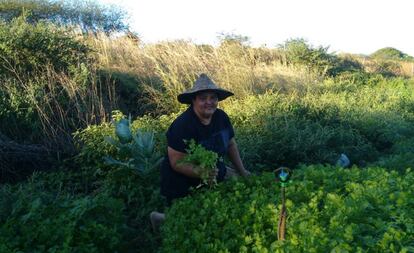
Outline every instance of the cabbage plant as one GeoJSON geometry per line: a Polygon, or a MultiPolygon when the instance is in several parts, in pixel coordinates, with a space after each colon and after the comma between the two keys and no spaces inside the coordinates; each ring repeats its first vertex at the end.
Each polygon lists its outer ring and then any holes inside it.
{"type": "Polygon", "coordinates": [[[155,151],[155,142],[154,133],[138,130],[135,132],[131,131],[130,124],[131,120],[121,119],[115,123],[115,138],[109,136],[105,137],[105,141],[114,146],[117,150],[116,157],[108,156],[104,157],[106,164],[118,166],[134,170],[140,174],[146,174],[153,169],[158,167],[160,164],[162,156],[155,151]]]}

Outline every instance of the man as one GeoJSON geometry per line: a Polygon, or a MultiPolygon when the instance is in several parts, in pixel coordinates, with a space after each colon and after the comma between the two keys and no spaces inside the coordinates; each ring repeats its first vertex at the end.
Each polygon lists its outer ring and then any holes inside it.
{"type": "MultiPolygon", "coordinates": [[[[200,144],[206,149],[217,153],[219,158],[216,165],[217,169],[211,173],[211,177],[216,178],[218,182],[237,175],[246,176],[250,174],[245,168],[241,160],[237,145],[234,136],[234,131],[231,123],[226,113],[217,107],[219,102],[233,95],[233,93],[224,89],[220,88],[205,74],[201,74],[194,84],[192,88],[182,93],[177,97],[179,102],[185,104],[189,104],[188,109],[180,115],[174,121],[169,128],[166,135],[168,144],[167,155],[162,163],[161,172],[161,194],[166,197],[168,205],[175,199],[187,196],[191,187],[195,187],[200,184],[200,177],[195,171],[194,165],[178,163],[186,156],[187,145],[184,141],[193,139],[200,144]],[[235,169],[225,166],[222,158],[227,155],[235,169]]],[[[164,214],[153,211],[150,215],[154,230],[159,226],[165,218],[164,214]]]]}

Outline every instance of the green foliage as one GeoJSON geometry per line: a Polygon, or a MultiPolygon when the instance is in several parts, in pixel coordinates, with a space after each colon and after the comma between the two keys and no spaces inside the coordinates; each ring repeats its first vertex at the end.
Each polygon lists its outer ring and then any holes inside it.
{"type": "Polygon", "coordinates": [[[117,139],[112,138],[111,136],[107,136],[105,140],[116,148],[117,156],[121,159],[117,160],[109,156],[105,157],[105,160],[108,165],[122,166],[136,171],[140,174],[146,174],[158,167],[161,161],[161,155],[155,152],[155,147],[154,132],[144,132],[138,129],[135,133],[131,133],[129,121],[125,119],[122,119],[115,123],[115,131],[117,139]]]}
{"type": "Polygon", "coordinates": [[[406,54],[394,48],[390,47],[386,47],[378,50],[369,56],[373,59],[367,66],[367,71],[381,74],[385,76],[399,76],[403,75],[403,65],[404,61],[413,61],[414,59],[413,57],[406,54]]]}
{"type": "Polygon", "coordinates": [[[106,32],[123,31],[128,30],[128,25],[126,22],[126,11],[115,5],[106,5],[100,4],[95,1],[84,1],[66,0],[62,1],[44,0],[4,0],[0,2],[0,19],[9,22],[14,18],[21,16],[26,11],[30,11],[29,22],[32,23],[36,23],[42,21],[49,21],[61,25],[74,25],[79,27],[85,32],[91,31],[93,32],[102,31],[106,32]]]}
{"type": "Polygon", "coordinates": [[[354,73],[356,72],[361,73],[365,70],[363,66],[358,60],[351,56],[347,55],[340,55],[338,56],[332,56],[332,67],[327,70],[327,74],[330,76],[336,76],[343,73],[354,73]]]}
{"type": "MultiPolygon", "coordinates": [[[[334,164],[341,153],[347,154],[353,164],[365,165],[377,161],[380,157],[408,153],[396,149],[402,141],[412,136],[414,132],[413,123],[414,118],[413,105],[412,83],[402,79],[387,79],[379,75],[364,75],[360,73],[340,75],[316,86],[314,90],[301,94],[268,94],[257,96],[250,96],[245,99],[227,103],[223,108],[229,115],[236,131],[236,140],[246,167],[253,171],[260,171],[265,168],[287,165],[292,168],[301,163],[325,163],[334,164]]],[[[85,156],[83,161],[88,159],[96,161],[101,157],[114,154],[113,149],[103,142],[103,136],[100,131],[109,134],[108,125],[93,126],[83,132],[88,144],[83,147],[80,156],[85,156]]],[[[132,123],[132,128],[147,131],[155,131],[155,149],[159,152],[165,152],[166,142],[165,133],[169,125],[178,114],[173,114],[156,118],[149,116],[142,117],[132,123]]]]}
{"type": "Polygon", "coordinates": [[[279,45],[279,49],[284,53],[286,64],[305,66],[307,70],[325,76],[335,76],[344,72],[363,72],[363,66],[356,58],[349,55],[337,55],[329,53],[328,52],[329,47],[314,47],[308,44],[306,40],[300,38],[287,40],[283,45],[279,45]]]}
{"type": "Polygon", "coordinates": [[[390,47],[387,47],[380,49],[371,54],[370,57],[379,59],[394,60],[404,60],[413,59],[413,57],[408,55],[397,49],[390,47]]]}
{"type": "Polygon", "coordinates": [[[414,138],[413,137],[409,138],[405,138],[397,142],[393,147],[390,153],[382,157],[377,161],[372,164],[374,166],[378,166],[386,168],[391,168],[403,171],[407,168],[414,168],[414,146],[412,145],[414,138]]]}
{"type": "Polygon", "coordinates": [[[320,46],[315,48],[308,44],[306,40],[298,38],[299,39],[293,39],[287,40],[284,44],[279,46],[285,53],[287,58],[287,62],[294,65],[302,65],[307,67],[309,71],[315,71],[323,75],[325,75],[329,69],[333,67],[333,56],[328,53],[328,47],[324,47],[320,46]]]}
{"type": "Polygon", "coordinates": [[[414,166],[414,153],[410,152],[411,153],[390,154],[392,155],[385,156],[380,158],[377,162],[373,163],[375,165],[380,166],[386,168],[392,168],[403,171],[407,168],[413,168],[414,166]]]}
{"type": "MultiPolygon", "coordinates": [[[[78,153],[74,159],[77,165],[93,169],[93,173],[101,173],[101,169],[109,167],[105,163],[103,157],[107,157],[110,156],[116,159],[125,159],[125,157],[120,157],[116,147],[107,141],[108,137],[115,140],[117,139],[114,129],[115,121],[111,123],[103,123],[99,125],[91,125],[84,129],[77,131],[74,135],[75,142],[78,149],[78,153]]],[[[153,132],[153,137],[149,136],[148,140],[152,140],[153,144],[147,146],[150,147],[153,145],[153,153],[159,153],[163,154],[165,152],[166,142],[165,133],[168,127],[178,114],[171,114],[158,117],[144,116],[137,119],[131,122],[131,132],[137,132],[139,128],[143,132],[153,132]]],[[[121,119],[125,117],[122,113],[114,110],[113,119],[121,119]]]]}
{"type": "Polygon", "coordinates": [[[147,252],[156,252],[160,242],[158,236],[153,234],[149,219],[149,215],[152,211],[157,210],[162,211],[165,205],[164,199],[161,197],[159,188],[160,182],[160,174],[159,169],[152,170],[145,174],[139,174],[136,170],[132,170],[121,166],[117,166],[108,171],[105,178],[101,184],[100,191],[113,197],[122,200],[125,206],[124,214],[127,216],[126,224],[131,231],[129,234],[124,236],[125,249],[118,252],[136,252],[137,249],[147,252]]]}
{"type": "Polygon", "coordinates": [[[26,140],[31,140],[33,135],[36,135],[41,127],[41,123],[35,112],[35,108],[29,106],[28,98],[29,94],[23,94],[17,81],[13,80],[8,81],[4,80],[2,88],[0,85],[0,131],[7,136],[14,136],[19,137],[17,139],[23,135],[26,140]]]}
{"type": "Polygon", "coordinates": [[[102,158],[105,156],[114,154],[115,148],[105,140],[105,136],[111,136],[115,137],[112,125],[108,123],[103,123],[100,125],[91,125],[85,128],[74,133],[74,140],[78,150],[77,154],[74,158],[75,163],[83,167],[98,168],[103,166],[104,162],[102,158]]]}
{"type": "Polygon", "coordinates": [[[124,207],[122,202],[107,195],[99,194],[95,196],[74,196],[65,192],[58,188],[53,190],[45,190],[42,183],[32,181],[25,184],[12,187],[6,185],[0,188],[2,197],[0,201],[0,209],[2,213],[0,217],[0,252],[115,252],[123,242],[122,235],[126,231],[123,225],[125,218],[122,212],[124,207]]]}
{"type": "Polygon", "coordinates": [[[369,67],[371,72],[382,74],[384,76],[389,77],[393,77],[401,75],[401,66],[399,62],[391,60],[385,59],[378,59],[373,61],[369,67]]]}
{"type": "MultiPolygon", "coordinates": [[[[125,246],[128,250],[140,248],[152,251],[156,249],[158,243],[158,238],[152,235],[150,225],[148,221],[148,214],[154,210],[162,210],[164,203],[159,192],[159,173],[160,153],[157,141],[164,133],[167,123],[163,123],[164,120],[169,121],[168,117],[163,117],[156,119],[145,117],[138,119],[130,124],[119,111],[115,111],[112,117],[120,122],[127,122],[126,126],[131,135],[131,139],[125,143],[121,143],[115,131],[116,120],[113,124],[102,124],[98,126],[91,126],[77,133],[76,138],[80,147],[80,151],[75,160],[85,174],[95,175],[96,182],[89,188],[97,188],[98,191],[122,200],[126,207],[125,213],[128,219],[127,224],[129,228],[134,229],[129,238],[125,238],[127,245],[125,246]],[[162,134],[154,131],[162,127],[162,134]]],[[[163,151],[166,146],[162,146],[163,151]]]]}
{"type": "Polygon", "coordinates": [[[114,91],[120,99],[117,99],[117,108],[126,114],[130,114],[135,117],[137,116],[141,116],[150,112],[154,112],[157,105],[151,104],[143,87],[142,83],[147,82],[150,82],[154,84],[160,81],[155,78],[148,80],[146,78],[136,75],[136,73],[126,73],[118,71],[109,71],[100,69],[98,73],[98,78],[104,83],[113,83],[115,89],[114,91]]]}
{"type": "Polygon", "coordinates": [[[276,183],[273,174],[267,173],[240,181],[233,181],[219,185],[216,189],[176,201],[166,214],[167,219],[162,228],[162,252],[411,252],[414,248],[413,239],[414,231],[414,203],[411,197],[414,193],[411,186],[414,182],[414,174],[410,169],[401,175],[396,172],[378,168],[359,169],[355,167],[349,170],[333,167],[312,166],[298,169],[293,172],[293,182],[286,187],[286,203],[288,215],[286,241],[277,241],[278,215],[280,211],[280,185],[276,183]]]}
{"type": "MultiPolygon", "coordinates": [[[[130,119],[129,121],[125,119],[121,119],[115,123],[115,133],[118,138],[120,143],[123,144],[125,144],[132,141],[132,136],[129,125],[130,119]]],[[[112,140],[110,141],[115,141],[113,140],[112,140]]]]}
{"type": "MultiPolygon", "coordinates": [[[[12,252],[16,250],[36,252],[44,252],[48,249],[65,252],[135,252],[137,248],[155,252],[160,239],[151,233],[151,227],[148,220],[148,214],[154,210],[162,210],[164,203],[159,193],[159,174],[158,165],[160,157],[155,149],[154,134],[142,135],[143,131],[136,133],[136,129],[157,129],[166,116],[155,121],[145,117],[132,123],[133,140],[123,145],[137,144],[133,147],[129,147],[130,154],[121,154],[117,148],[106,141],[105,137],[110,136],[118,145],[122,145],[115,136],[115,124],[104,124],[97,126],[91,126],[75,134],[81,152],[75,159],[66,162],[75,169],[62,171],[55,173],[45,173],[35,174],[28,183],[22,184],[23,192],[19,193],[20,188],[5,186],[3,197],[0,201],[0,222],[6,221],[8,227],[0,228],[1,251],[12,252]],[[142,173],[137,168],[131,169],[124,166],[109,166],[104,161],[105,155],[120,159],[130,160],[137,151],[142,151],[139,155],[144,154],[144,158],[157,158],[153,163],[148,159],[142,163],[136,163],[140,169],[143,164],[148,168],[142,173]],[[42,209],[33,210],[34,221],[27,225],[13,225],[18,221],[29,211],[24,211],[13,213],[14,206],[26,203],[21,209],[27,209],[31,202],[35,200],[40,193],[46,198],[41,203],[42,209]],[[53,237],[50,241],[38,240],[37,234],[46,237],[53,237]],[[75,210],[86,213],[79,218],[75,217],[75,210]],[[39,227],[28,231],[31,225],[39,227]],[[15,227],[19,230],[11,232],[15,227]],[[11,239],[14,235],[18,240],[11,239]],[[23,245],[24,240],[28,243],[23,245]]],[[[119,120],[123,119],[124,115],[115,111],[113,117],[119,120]]]]}
{"type": "Polygon", "coordinates": [[[218,160],[218,156],[215,152],[205,149],[201,144],[197,144],[194,139],[190,139],[192,140],[187,140],[188,149],[187,150],[187,155],[177,163],[182,164],[190,164],[194,166],[194,170],[201,178],[203,183],[207,185],[217,183],[214,181],[210,182],[209,180],[211,171],[216,169],[216,165],[218,160]]]}
{"type": "Polygon", "coordinates": [[[1,81],[0,90],[1,97],[0,102],[0,131],[12,139],[21,142],[41,143],[49,147],[54,145],[55,149],[59,142],[61,151],[66,152],[70,150],[70,132],[90,121],[90,108],[99,108],[93,92],[96,86],[92,84],[90,64],[90,48],[76,38],[67,31],[50,24],[42,23],[32,24],[28,23],[25,16],[21,16],[10,23],[0,22],[0,29],[0,77],[1,81]]]}
{"type": "Polygon", "coordinates": [[[366,77],[359,74],[340,76],[332,80],[328,80],[311,91],[300,94],[267,94],[259,96],[254,96],[226,105],[224,109],[229,115],[234,125],[237,140],[244,161],[250,170],[260,170],[265,167],[286,165],[293,167],[300,163],[334,163],[341,153],[347,154],[353,163],[361,165],[377,160],[381,156],[396,152],[392,147],[397,147],[402,140],[412,137],[414,133],[412,107],[413,96],[411,83],[403,79],[387,79],[381,76],[371,76],[366,77]]]}
{"type": "MultiPolygon", "coordinates": [[[[124,64],[131,67],[112,78],[109,73],[103,77],[95,72],[90,60],[91,50],[66,31],[46,23],[31,24],[29,17],[0,24],[0,51],[5,60],[0,59],[0,131],[26,142],[37,140],[34,136],[46,130],[61,138],[69,137],[59,130],[80,128],[74,135],[79,153],[65,164],[74,170],[34,175],[29,183],[16,187],[2,186],[0,197],[0,252],[24,251],[28,252],[63,251],[70,252],[97,251],[102,252],[157,251],[160,239],[151,233],[148,215],[152,210],[163,210],[163,201],[159,194],[159,154],[165,154],[166,141],[165,132],[180,110],[186,109],[177,104],[176,95],[192,83],[195,73],[202,70],[215,75],[220,86],[237,92],[236,97],[219,104],[229,115],[234,125],[238,145],[247,169],[259,172],[271,170],[282,165],[294,167],[301,163],[334,163],[341,153],[347,154],[353,164],[379,166],[389,169],[346,170],[317,167],[296,171],[293,185],[288,190],[288,237],[290,241],[285,244],[275,242],[279,189],[270,175],[222,185],[217,190],[175,203],[167,216],[174,218],[165,227],[165,251],[235,252],[264,251],[313,252],[346,251],[411,251],[413,204],[411,198],[412,172],[403,172],[413,164],[414,108],[413,82],[402,78],[387,78],[384,71],[377,69],[382,75],[364,73],[356,58],[329,55],[326,48],[313,48],[300,39],[286,44],[287,48],[273,50],[252,48],[244,44],[243,37],[231,37],[218,48],[169,43],[149,46],[143,51],[131,51],[119,45],[119,51],[104,51],[118,56],[122,52],[134,52],[124,64]],[[136,115],[152,110],[158,115],[162,112],[178,112],[161,116],[146,115],[128,123],[127,137],[120,142],[114,123],[125,118],[118,110],[113,123],[93,124],[105,120],[114,100],[122,111],[136,115]],[[308,79],[284,79],[278,75],[303,75],[296,66],[304,66],[308,72],[317,72],[308,79]],[[320,74],[334,77],[314,82],[320,74]],[[108,98],[92,92],[104,92],[108,85],[108,98]],[[104,157],[112,157],[112,165],[105,163],[104,157]],[[282,92],[261,94],[268,89],[282,92]],[[398,169],[402,176],[388,170],[398,169]],[[85,215],[76,216],[77,209],[85,215]],[[151,50],[163,52],[151,55],[151,50]],[[144,91],[145,83],[152,86],[144,91]]],[[[97,41],[109,49],[107,41],[97,41]]],[[[108,58],[108,66],[114,63],[108,58]]]]}
{"type": "Polygon", "coordinates": [[[66,30],[57,27],[51,24],[43,23],[32,24],[28,23],[25,16],[21,16],[14,19],[9,23],[0,22],[0,53],[2,57],[0,60],[0,74],[3,78],[11,77],[22,82],[23,77],[28,77],[33,71],[38,70],[45,71],[47,66],[51,66],[58,71],[70,72],[71,68],[78,66],[78,64],[88,62],[88,54],[91,50],[87,46],[78,40],[66,30]]]}

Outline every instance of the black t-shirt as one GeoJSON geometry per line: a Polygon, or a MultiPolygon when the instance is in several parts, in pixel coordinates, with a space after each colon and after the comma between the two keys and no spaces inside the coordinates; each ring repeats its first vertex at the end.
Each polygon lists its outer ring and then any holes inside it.
{"type": "MultiPolygon", "coordinates": [[[[184,141],[193,139],[207,149],[216,152],[219,157],[217,164],[218,172],[217,181],[223,181],[226,172],[226,168],[223,162],[223,156],[227,153],[230,140],[234,137],[234,131],[228,116],[224,111],[217,109],[213,115],[209,125],[203,125],[198,118],[194,111],[192,105],[187,110],[180,115],[171,125],[166,133],[168,146],[179,152],[186,153],[187,146],[184,141]]],[[[162,163],[161,172],[161,194],[167,197],[170,202],[173,199],[186,196],[189,192],[189,188],[194,187],[200,184],[200,179],[189,177],[174,170],[171,166],[167,155],[162,163]]]]}

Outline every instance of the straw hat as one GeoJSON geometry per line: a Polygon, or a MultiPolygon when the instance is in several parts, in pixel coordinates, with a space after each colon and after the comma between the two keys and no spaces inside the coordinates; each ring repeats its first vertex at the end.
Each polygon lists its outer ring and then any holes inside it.
{"type": "Polygon", "coordinates": [[[192,88],[189,89],[178,95],[177,98],[180,103],[187,104],[191,104],[193,98],[197,92],[204,91],[213,91],[217,94],[219,102],[225,99],[230,96],[235,95],[231,92],[226,90],[219,87],[205,74],[201,74],[195,82],[192,88]]]}

